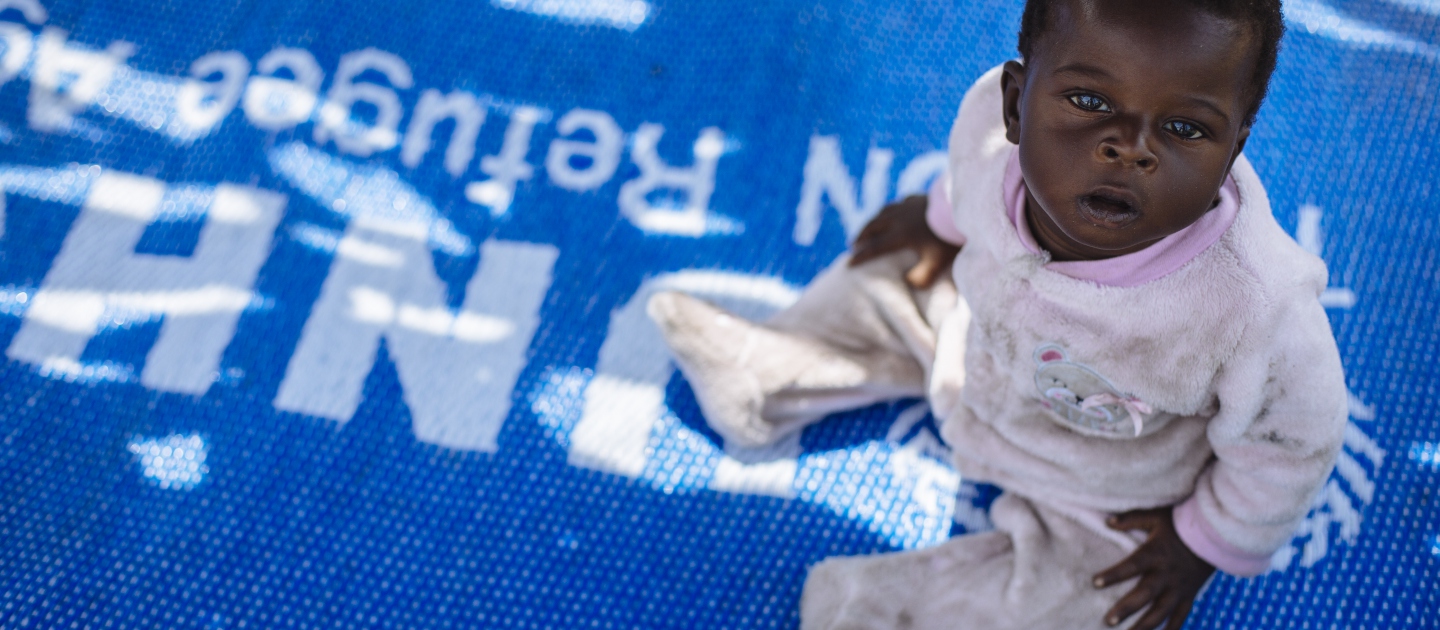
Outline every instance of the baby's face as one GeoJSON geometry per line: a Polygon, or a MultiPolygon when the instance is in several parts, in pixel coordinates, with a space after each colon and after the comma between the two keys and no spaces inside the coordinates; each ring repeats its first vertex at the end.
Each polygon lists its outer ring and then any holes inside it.
{"type": "Polygon", "coordinates": [[[1028,193],[1028,206],[1036,238],[1059,260],[1099,259],[1137,251],[1195,222],[1214,205],[1218,191],[1250,131],[1244,122],[1249,104],[1247,92],[1258,48],[1242,24],[1209,15],[1176,0],[1071,0],[1057,4],[1028,64],[1008,63],[1004,80],[1007,137],[1017,144],[1028,193]]]}

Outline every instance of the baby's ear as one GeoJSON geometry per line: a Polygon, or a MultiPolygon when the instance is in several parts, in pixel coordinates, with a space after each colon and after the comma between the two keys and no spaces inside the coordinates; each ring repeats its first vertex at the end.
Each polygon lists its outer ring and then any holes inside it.
{"type": "Polygon", "coordinates": [[[1234,149],[1227,168],[1227,174],[1232,167],[1235,161],[1243,151],[1251,131],[1251,126],[1247,124],[1242,127],[1237,134],[1237,138],[1234,149]]]}
{"type": "Polygon", "coordinates": [[[1002,111],[1006,132],[1007,141],[1018,145],[1020,137],[1020,104],[1023,99],[1023,94],[1027,69],[1021,62],[1012,60],[1005,63],[1001,80],[1001,87],[1003,95],[1003,106],[1002,111]]]}

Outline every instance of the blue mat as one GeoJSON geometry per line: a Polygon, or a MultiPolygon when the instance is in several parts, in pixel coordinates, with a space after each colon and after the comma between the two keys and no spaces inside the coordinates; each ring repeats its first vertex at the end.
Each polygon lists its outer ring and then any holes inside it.
{"type": "MultiPolygon", "coordinates": [[[[988,525],[985,509],[997,491],[958,479],[921,400],[844,413],[765,453],[726,451],[704,422],[639,305],[656,288],[682,287],[756,316],[785,306],[884,200],[921,189],[942,168],[945,133],[964,90],[984,69],[1013,56],[1020,2],[497,0],[430,6],[400,2],[0,0],[0,184],[4,188],[0,278],[0,627],[303,627],[710,628],[793,627],[805,567],[827,556],[923,547],[988,525]]],[[[1352,419],[1339,468],[1274,572],[1255,579],[1216,578],[1188,625],[1193,628],[1440,628],[1440,370],[1437,366],[1440,252],[1440,4],[1433,0],[1289,0],[1289,36],[1248,153],[1270,192],[1278,220],[1331,266],[1330,313],[1347,371],[1352,419]]]]}

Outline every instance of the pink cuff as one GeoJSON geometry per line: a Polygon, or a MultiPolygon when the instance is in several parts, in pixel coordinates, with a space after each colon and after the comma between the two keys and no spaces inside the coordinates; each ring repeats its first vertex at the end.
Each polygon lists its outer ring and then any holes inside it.
{"type": "Polygon", "coordinates": [[[966,243],[966,237],[959,231],[954,222],[953,211],[945,186],[947,177],[943,175],[936,178],[929,189],[926,216],[927,224],[933,233],[945,242],[961,247],[966,243]]]}
{"type": "Polygon", "coordinates": [[[1249,577],[1261,574],[1269,568],[1272,558],[1268,555],[1258,555],[1238,549],[1224,540],[1200,512],[1196,495],[1192,496],[1174,508],[1172,516],[1179,537],[1195,554],[1213,565],[1222,572],[1240,577],[1249,577]]]}

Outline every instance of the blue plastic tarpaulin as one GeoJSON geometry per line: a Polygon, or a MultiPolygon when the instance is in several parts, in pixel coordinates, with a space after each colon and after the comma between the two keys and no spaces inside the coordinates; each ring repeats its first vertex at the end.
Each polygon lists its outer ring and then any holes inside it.
{"type": "MultiPolygon", "coordinates": [[[[989,525],[985,509],[997,491],[956,475],[922,400],[904,400],[839,415],[764,453],[728,449],[707,426],[642,307],[651,292],[678,287],[756,317],[784,307],[886,200],[922,190],[945,167],[945,137],[963,92],[983,70],[1014,56],[1021,2],[526,0],[443,2],[0,0],[0,348],[0,627],[300,627],[713,628],[794,627],[805,568],[824,557],[926,547],[989,525]]],[[[1288,30],[1270,95],[1247,147],[1281,224],[1330,265],[1327,306],[1346,367],[1351,420],[1337,471],[1272,572],[1254,579],[1215,578],[1190,621],[1190,628],[1440,628],[1440,368],[1440,263],[1440,4],[1433,0],[1288,0],[1288,30]]]]}

